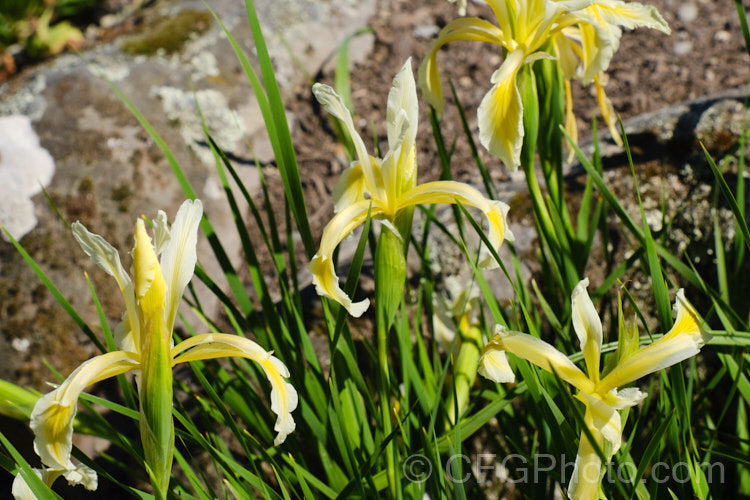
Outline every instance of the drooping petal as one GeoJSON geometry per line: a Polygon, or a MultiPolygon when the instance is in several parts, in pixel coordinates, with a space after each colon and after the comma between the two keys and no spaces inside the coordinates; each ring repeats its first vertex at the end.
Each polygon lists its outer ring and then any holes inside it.
{"type": "Polygon", "coordinates": [[[589,281],[585,278],[579,282],[573,290],[571,299],[572,323],[579,340],[587,368],[589,378],[595,382],[599,379],[602,338],[602,326],[601,321],[587,292],[589,281]]]}
{"type": "Polygon", "coordinates": [[[483,376],[497,383],[510,383],[515,381],[515,375],[510,366],[508,361],[507,356],[502,340],[503,334],[507,334],[507,330],[502,325],[496,325],[495,329],[496,333],[494,337],[489,341],[482,351],[479,363],[478,373],[483,376]]]}
{"type": "Polygon", "coordinates": [[[531,335],[512,331],[508,331],[501,327],[496,326],[493,342],[496,347],[492,347],[492,349],[498,348],[511,353],[545,370],[555,374],[563,380],[584,392],[593,392],[594,385],[579,368],[562,353],[551,345],[531,335]]]}
{"type": "Polygon", "coordinates": [[[702,330],[699,317],[693,308],[684,297],[684,292],[681,288],[677,294],[674,307],[676,318],[672,329],[663,337],[623,359],[600,383],[601,390],[606,391],[625,385],[649,374],[670,366],[697,354],[702,346],[711,337],[702,330]]]}
{"type": "Polygon", "coordinates": [[[378,196],[377,185],[369,160],[370,158],[364,143],[361,138],[355,127],[349,110],[338,95],[333,88],[325,84],[315,83],[312,89],[315,96],[319,103],[323,105],[327,112],[340,120],[347,130],[357,153],[358,159],[365,177],[367,189],[373,196],[378,196]]]}
{"type": "Polygon", "coordinates": [[[437,51],[446,44],[455,41],[473,41],[486,42],[505,46],[505,38],[502,30],[496,26],[484,20],[476,18],[461,18],[450,22],[441,30],[438,36],[432,43],[429,55],[423,61],[418,72],[418,81],[424,97],[441,116],[443,111],[443,98],[437,61],[437,51]]]}
{"type": "MultiPolygon", "coordinates": [[[[135,304],[134,286],[130,277],[122,266],[117,250],[99,235],[90,232],[79,222],[73,222],[72,227],[73,235],[87,255],[91,257],[93,262],[99,266],[116,280],[124,298],[127,313],[130,318],[136,319],[128,330],[129,338],[128,344],[138,346],[140,342],[140,332],[137,320],[138,316],[135,304]]],[[[123,345],[117,344],[119,349],[129,350],[123,345]]]]}
{"type": "Polygon", "coordinates": [[[171,332],[179,303],[182,297],[184,289],[189,282],[193,275],[197,258],[196,250],[197,244],[197,234],[203,212],[201,200],[196,199],[195,201],[185,200],[178,211],[171,229],[170,238],[161,256],[161,270],[167,286],[167,292],[164,317],[167,331],[171,332]]]}
{"type": "Polygon", "coordinates": [[[140,360],[136,354],[122,351],[116,351],[94,357],[81,365],[57,388],[39,399],[31,413],[30,426],[35,435],[34,448],[44,464],[52,469],[73,470],[77,467],[69,460],[72,447],[73,421],[76,413],[78,397],[87,386],[101,380],[139,368],[140,360]]]}
{"type": "Polygon", "coordinates": [[[356,228],[366,220],[368,212],[374,217],[381,213],[382,209],[377,205],[369,200],[363,200],[348,207],[334,216],[324,229],[319,250],[313,257],[308,267],[313,277],[313,282],[319,295],[331,298],[346,308],[350,315],[358,318],[369,306],[369,299],[354,303],[339,286],[339,280],[336,274],[332,259],[334,251],[338,244],[356,228]]]}
{"type": "MultiPolygon", "coordinates": [[[[398,201],[398,210],[414,205],[443,203],[452,204],[459,203],[477,208],[482,211],[489,223],[489,231],[488,238],[493,247],[498,250],[504,240],[513,241],[513,236],[507,224],[507,213],[509,209],[508,205],[503,202],[486,198],[476,189],[466,184],[453,181],[435,181],[419,185],[403,194],[398,201]]],[[[492,268],[498,265],[490,255],[479,264],[484,268],[492,268]]]]}
{"type": "Polygon", "coordinates": [[[491,82],[495,85],[483,98],[478,109],[478,119],[481,144],[493,155],[501,159],[509,169],[516,170],[520,164],[520,156],[524,137],[523,118],[523,108],[520,92],[516,82],[516,76],[526,57],[524,50],[518,49],[507,55],[501,66],[493,73],[491,82]]]}
{"type": "Polygon", "coordinates": [[[173,364],[191,361],[210,359],[222,357],[241,357],[253,360],[261,365],[272,387],[271,396],[271,409],[278,416],[274,428],[278,432],[273,444],[280,445],[295,428],[295,423],[291,413],[297,408],[298,396],[294,387],[283,378],[289,378],[289,371],[283,363],[256,343],[249,339],[235,335],[213,333],[193,337],[180,343],[172,349],[173,364]]]}
{"type": "MultiPolygon", "coordinates": [[[[38,500],[19,471],[19,472],[14,479],[11,492],[15,500],[38,500]]],[[[59,477],[62,471],[49,469],[39,469],[33,468],[32,470],[47,486],[51,486],[54,481],[59,477]]]]}

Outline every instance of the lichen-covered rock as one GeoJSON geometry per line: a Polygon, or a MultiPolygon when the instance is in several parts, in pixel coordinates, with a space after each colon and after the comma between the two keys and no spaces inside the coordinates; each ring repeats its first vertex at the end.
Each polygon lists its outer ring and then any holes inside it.
{"type": "MultiPolygon", "coordinates": [[[[164,140],[200,198],[231,260],[241,263],[241,247],[194,101],[196,96],[211,135],[231,158],[251,194],[259,187],[253,152],[264,164],[273,165],[273,156],[252,89],[222,30],[201,2],[160,0],[136,13],[143,20],[131,34],[97,45],[79,56],[67,54],[30,69],[0,86],[0,116],[25,122],[16,128],[30,144],[38,136],[38,145],[31,148],[22,165],[6,151],[5,133],[0,133],[2,161],[11,161],[26,174],[22,179],[6,180],[10,166],[0,165],[0,214],[7,214],[3,221],[93,329],[103,335],[83,271],[87,271],[112,327],[125,309],[115,283],[89,261],[39,190],[45,184],[51,199],[69,222],[80,220],[92,231],[103,235],[118,248],[126,267],[132,243],[133,221],[142,214],[153,217],[162,208],[172,217],[185,196],[163,154],[110,86],[110,81],[133,103],[164,140]],[[33,174],[32,163],[41,165],[42,151],[48,151],[55,164],[33,174]],[[35,216],[38,222],[29,232],[35,216]],[[8,188],[15,197],[6,196],[8,188]]],[[[41,388],[51,375],[43,365],[44,360],[65,375],[94,352],[94,346],[54,300],[11,244],[0,240],[0,348],[8,362],[0,363],[0,377],[41,388]]],[[[364,26],[375,8],[375,0],[352,2],[348,0],[287,0],[280,2],[257,2],[259,15],[284,94],[290,95],[308,74],[316,74],[345,37],[364,26]],[[290,59],[289,46],[304,56],[302,66],[290,59]]],[[[215,0],[210,5],[243,47],[252,64],[258,67],[245,4],[234,0],[215,0]]],[[[223,275],[204,239],[199,249],[202,264],[218,283],[223,275]]],[[[111,31],[126,18],[114,15],[106,20],[111,31]]],[[[367,46],[349,53],[353,61],[366,56],[367,46]]]]}

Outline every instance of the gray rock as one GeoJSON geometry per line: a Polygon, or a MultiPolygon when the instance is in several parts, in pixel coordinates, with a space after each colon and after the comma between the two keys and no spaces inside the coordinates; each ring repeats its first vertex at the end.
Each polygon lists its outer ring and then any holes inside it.
{"type": "MultiPolygon", "coordinates": [[[[203,136],[194,98],[198,101],[213,139],[230,155],[251,194],[260,186],[252,154],[268,165],[274,160],[256,100],[246,77],[219,25],[211,20],[204,4],[196,0],[160,0],[153,5],[155,21],[140,34],[97,46],[82,55],[64,55],[32,69],[0,87],[0,116],[24,115],[31,126],[24,134],[31,143],[36,133],[40,146],[54,158],[54,175],[37,175],[62,213],[70,221],[81,220],[91,231],[101,234],[119,249],[124,265],[128,267],[135,219],[142,214],[153,217],[158,209],[165,209],[171,220],[184,196],[166,159],[106,81],[113,82],[163,137],[203,204],[231,260],[238,264],[242,261],[241,247],[207,143],[203,136]],[[185,35],[178,45],[160,49],[151,55],[135,54],[137,44],[163,42],[172,22],[183,22],[185,16],[196,16],[202,29],[185,35]]],[[[41,388],[48,376],[41,364],[45,358],[64,374],[94,353],[92,345],[61,309],[12,246],[0,240],[0,338],[14,350],[10,362],[0,365],[0,376],[41,388]]],[[[282,0],[256,3],[282,91],[287,96],[330,60],[342,40],[366,24],[375,7],[375,0],[282,0]]],[[[12,231],[89,324],[99,324],[83,272],[87,270],[112,327],[123,313],[123,302],[112,279],[91,264],[43,196],[36,196],[28,203],[29,189],[17,189],[17,195],[25,194],[27,207],[0,208],[25,223],[12,231]],[[37,226],[23,236],[36,216],[37,226]]],[[[257,61],[244,2],[216,0],[209,5],[231,31],[257,70],[257,61]]],[[[204,238],[200,238],[199,259],[210,275],[220,283],[222,275],[204,238]]],[[[369,52],[368,37],[358,37],[349,54],[354,63],[369,52]]],[[[7,151],[9,136],[0,132],[0,151],[7,151]]],[[[114,26],[123,20],[116,15],[106,21],[114,26]]],[[[32,165],[21,165],[29,181],[32,165]]],[[[295,117],[288,115],[291,127],[295,117]]]]}

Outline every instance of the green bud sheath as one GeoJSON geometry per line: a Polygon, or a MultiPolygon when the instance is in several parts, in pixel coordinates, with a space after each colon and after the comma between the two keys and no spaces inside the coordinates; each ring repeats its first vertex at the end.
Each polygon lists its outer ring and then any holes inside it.
{"type": "Polygon", "coordinates": [[[389,329],[392,324],[403,295],[406,276],[405,240],[388,225],[383,225],[376,247],[375,264],[375,285],[376,307],[383,309],[386,329],[389,329]]]}
{"type": "Polygon", "coordinates": [[[172,415],[172,403],[173,397],[170,335],[163,320],[166,298],[166,284],[153,247],[142,220],[139,220],[136,229],[136,245],[134,249],[134,269],[137,304],[142,335],[142,376],[139,384],[140,404],[140,431],[147,469],[153,486],[155,497],[159,500],[166,499],[170,479],[174,448],[174,427],[172,415]]]}

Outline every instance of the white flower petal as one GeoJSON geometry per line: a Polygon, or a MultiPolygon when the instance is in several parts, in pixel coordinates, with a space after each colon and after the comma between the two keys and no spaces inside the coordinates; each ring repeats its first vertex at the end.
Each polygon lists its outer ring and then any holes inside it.
{"type": "Polygon", "coordinates": [[[599,378],[602,337],[602,326],[601,321],[588,294],[586,289],[590,281],[585,278],[577,284],[572,293],[571,299],[572,323],[579,340],[586,364],[589,378],[595,381],[599,378]]]}
{"type": "Polygon", "coordinates": [[[169,241],[163,251],[160,264],[167,287],[166,306],[165,318],[167,331],[171,332],[178,305],[182,297],[184,289],[193,275],[197,259],[196,249],[197,245],[197,234],[203,212],[201,200],[196,199],[195,201],[187,200],[181,205],[171,229],[169,241]]]}

